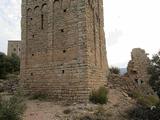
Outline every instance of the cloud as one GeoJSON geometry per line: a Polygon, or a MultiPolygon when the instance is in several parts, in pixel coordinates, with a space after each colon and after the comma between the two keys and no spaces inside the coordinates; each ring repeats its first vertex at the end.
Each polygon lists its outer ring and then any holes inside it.
{"type": "MultiPolygon", "coordinates": [[[[126,66],[130,58],[130,53],[133,47],[134,48],[139,47],[145,49],[147,53],[151,54],[151,55],[157,52],[160,47],[160,37],[159,33],[160,29],[160,15],[159,13],[160,9],[159,5],[160,1],[158,0],[104,0],[104,9],[105,27],[106,39],[108,55],[108,60],[110,65],[123,67],[126,66]]],[[[20,39],[21,37],[20,18],[21,20],[21,0],[0,0],[0,51],[6,52],[7,50],[7,41],[11,39],[20,39]]]]}
{"type": "Polygon", "coordinates": [[[122,30],[115,29],[114,31],[109,32],[108,39],[107,37],[108,43],[108,45],[111,46],[117,43],[118,43],[119,38],[120,38],[123,34],[122,30]]]}
{"type": "Polygon", "coordinates": [[[7,41],[13,39],[19,40],[21,35],[19,34],[21,33],[20,26],[21,10],[21,0],[0,0],[0,29],[1,27],[0,32],[0,51],[5,52],[6,54],[7,50],[7,41]]]}
{"type": "Polygon", "coordinates": [[[105,27],[107,42],[108,60],[110,65],[116,66],[123,67],[127,66],[127,63],[130,59],[130,52],[131,52],[133,48],[139,48],[139,47],[143,49],[152,56],[152,54],[157,53],[157,52],[160,48],[160,37],[159,33],[160,29],[160,13],[159,15],[160,7],[159,8],[160,1],[158,0],[104,0],[104,9],[105,27]],[[122,31],[123,34],[119,34],[119,31],[122,31]],[[116,28],[117,30],[114,29],[116,28]]]}

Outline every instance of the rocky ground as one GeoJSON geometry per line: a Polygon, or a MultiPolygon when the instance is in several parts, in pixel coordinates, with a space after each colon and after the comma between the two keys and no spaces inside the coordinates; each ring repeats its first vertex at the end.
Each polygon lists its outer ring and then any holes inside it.
{"type": "MultiPolygon", "coordinates": [[[[90,103],[84,104],[80,104],[74,103],[70,105],[68,105],[60,103],[51,102],[34,100],[26,100],[26,104],[27,108],[23,116],[23,120],[130,120],[127,115],[127,111],[131,108],[133,108],[136,104],[135,100],[131,99],[127,94],[126,92],[127,88],[122,87],[122,85],[116,82],[115,83],[113,78],[111,82],[109,81],[108,89],[109,89],[108,99],[108,103],[105,105],[97,105],[90,103]]],[[[17,85],[17,77],[14,81],[12,80],[11,82],[7,82],[7,80],[0,80],[3,81],[0,85],[3,89],[0,91],[6,91],[10,93],[15,93],[13,92],[17,85]]],[[[3,96],[8,97],[5,92],[3,96]]],[[[113,76],[119,80],[121,78],[113,76]]],[[[116,79],[114,80],[117,81],[116,79]]]]}
{"type": "Polygon", "coordinates": [[[7,92],[11,94],[15,94],[13,93],[15,92],[18,85],[19,79],[20,81],[19,75],[17,75],[11,74],[7,76],[8,78],[4,80],[5,79],[0,79],[0,92],[7,92]]]}
{"type": "Polygon", "coordinates": [[[97,105],[89,103],[87,104],[79,104],[73,103],[72,105],[68,105],[60,104],[52,102],[47,102],[35,100],[29,100],[25,103],[27,103],[27,109],[24,114],[23,119],[24,120],[129,120],[127,115],[126,111],[131,108],[135,105],[135,101],[129,97],[128,96],[127,94],[119,90],[115,89],[110,89],[109,96],[109,100],[107,105],[97,105]]]}

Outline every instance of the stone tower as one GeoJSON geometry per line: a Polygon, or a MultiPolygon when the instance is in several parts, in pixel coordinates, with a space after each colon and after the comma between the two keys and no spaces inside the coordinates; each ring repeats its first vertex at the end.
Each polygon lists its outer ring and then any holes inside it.
{"type": "Polygon", "coordinates": [[[7,54],[8,56],[12,56],[12,54],[15,54],[20,57],[20,56],[21,48],[20,50],[21,46],[21,41],[16,41],[18,40],[14,41],[16,40],[12,41],[14,40],[9,40],[8,43],[8,49],[7,54]]]}
{"type": "Polygon", "coordinates": [[[22,45],[21,68],[21,84],[23,87],[25,92],[32,94],[40,92],[48,94],[51,97],[58,100],[84,101],[88,100],[91,90],[99,87],[104,85],[107,81],[108,69],[108,65],[106,57],[105,37],[104,33],[103,8],[103,0],[22,0],[22,45]]]}

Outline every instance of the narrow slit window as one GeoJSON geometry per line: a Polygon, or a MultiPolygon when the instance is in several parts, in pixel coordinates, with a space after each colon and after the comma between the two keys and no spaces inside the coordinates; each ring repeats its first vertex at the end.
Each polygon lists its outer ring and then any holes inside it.
{"type": "Polygon", "coordinates": [[[43,31],[44,27],[44,15],[42,13],[41,18],[41,28],[43,31]]]}
{"type": "Polygon", "coordinates": [[[66,13],[67,11],[67,9],[64,9],[63,12],[66,13]]]}
{"type": "Polygon", "coordinates": [[[63,50],[63,53],[66,53],[66,50],[63,50]]]}
{"type": "Polygon", "coordinates": [[[62,34],[64,31],[64,29],[61,29],[62,34]]]}

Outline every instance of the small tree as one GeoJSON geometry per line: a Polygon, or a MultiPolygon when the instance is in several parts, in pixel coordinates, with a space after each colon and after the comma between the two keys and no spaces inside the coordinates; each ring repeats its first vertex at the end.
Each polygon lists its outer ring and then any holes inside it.
{"type": "Polygon", "coordinates": [[[0,52],[0,78],[2,79],[6,78],[7,73],[6,69],[7,69],[6,63],[7,57],[5,54],[0,52]]]}
{"type": "Polygon", "coordinates": [[[111,67],[110,70],[111,73],[114,74],[120,74],[120,69],[117,67],[111,67]]]}
{"type": "Polygon", "coordinates": [[[157,91],[157,93],[160,98],[160,50],[157,54],[153,55],[151,62],[151,64],[149,68],[149,73],[151,74],[150,81],[149,82],[152,87],[153,88],[156,93],[157,91]]]}
{"type": "Polygon", "coordinates": [[[8,59],[8,67],[9,67],[8,71],[9,73],[18,72],[20,71],[20,59],[16,54],[12,54],[12,56],[9,56],[8,59]]]}
{"type": "Polygon", "coordinates": [[[5,79],[8,73],[13,73],[21,71],[20,70],[20,60],[18,56],[16,54],[12,54],[12,56],[7,56],[3,53],[0,53],[0,79],[5,79]]]}

